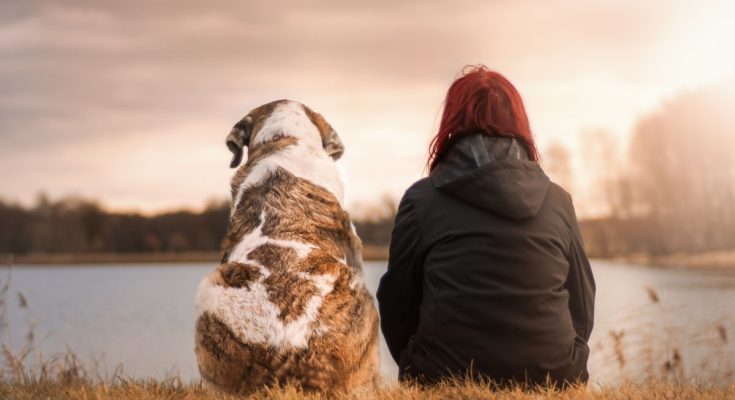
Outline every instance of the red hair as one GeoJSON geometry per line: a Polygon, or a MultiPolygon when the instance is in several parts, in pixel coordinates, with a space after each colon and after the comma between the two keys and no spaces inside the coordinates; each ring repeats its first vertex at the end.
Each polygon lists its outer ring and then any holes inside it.
{"type": "Polygon", "coordinates": [[[465,133],[479,131],[489,136],[494,135],[513,137],[521,141],[532,161],[538,162],[539,156],[530,128],[522,99],[516,88],[500,73],[489,70],[483,65],[468,66],[463,69],[461,76],[454,81],[448,90],[439,129],[431,142],[428,162],[430,171],[435,167],[453,139],[465,133]]]}

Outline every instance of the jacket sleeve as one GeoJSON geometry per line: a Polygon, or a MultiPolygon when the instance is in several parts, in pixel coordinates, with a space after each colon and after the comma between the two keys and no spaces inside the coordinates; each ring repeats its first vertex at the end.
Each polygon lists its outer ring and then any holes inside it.
{"type": "Polygon", "coordinates": [[[421,235],[414,206],[405,194],[398,209],[391,238],[388,267],[380,282],[377,293],[381,322],[381,328],[392,357],[398,364],[401,352],[406,347],[410,339],[416,332],[419,321],[419,313],[422,297],[422,282],[423,260],[421,235]]]}
{"type": "Polygon", "coordinates": [[[569,294],[569,308],[575,330],[578,335],[588,341],[593,328],[594,316],[594,304],[596,287],[590,264],[585,252],[583,243],[576,218],[572,206],[571,237],[570,247],[568,252],[569,270],[569,274],[566,283],[566,288],[569,294]]]}

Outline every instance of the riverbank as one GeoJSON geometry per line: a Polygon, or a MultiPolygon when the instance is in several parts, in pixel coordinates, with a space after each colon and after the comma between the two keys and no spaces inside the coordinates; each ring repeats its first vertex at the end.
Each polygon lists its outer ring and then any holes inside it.
{"type": "MultiPolygon", "coordinates": [[[[175,263],[219,263],[221,255],[218,251],[210,252],[172,252],[150,253],[96,253],[7,255],[5,261],[17,265],[58,265],[73,264],[77,265],[118,264],[175,263]]],[[[632,265],[641,265],[653,267],[677,269],[726,270],[735,270],[735,250],[718,251],[692,254],[682,253],[655,256],[646,254],[636,254],[605,258],[594,258],[602,260],[622,262],[632,265]]],[[[384,261],[388,259],[388,246],[365,246],[363,250],[363,260],[368,261],[384,261]]]]}
{"type": "Polygon", "coordinates": [[[735,270],[735,250],[724,250],[720,251],[716,251],[697,253],[678,253],[663,255],[636,254],[610,258],[610,260],[623,262],[634,265],[643,265],[653,267],[677,269],[723,270],[735,270]]]}
{"type": "Polygon", "coordinates": [[[83,253],[61,254],[44,254],[10,255],[6,256],[6,263],[16,265],[63,265],[72,264],[76,265],[121,264],[169,263],[188,263],[218,262],[220,258],[220,252],[162,252],[160,253],[83,253]]]}
{"type": "MultiPolygon", "coordinates": [[[[379,389],[338,397],[357,400],[380,399],[394,400],[403,399],[429,400],[460,399],[546,400],[557,399],[565,400],[580,399],[604,400],[619,399],[651,400],[674,399],[692,399],[722,400],[735,398],[735,385],[722,385],[663,383],[654,383],[646,385],[625,385],[613,387],[591,388],[577,387],[564,390],[541,390],[534,392],[525,392],[518,390],[495,390],[485,385],[463,382],[437,386],[432,389],[424,390],[414,386],[394,385],[379,389]]],[[[265,389],[246,397],[221,394],[207,392],[200,384],[185,384],[175,381],[162,382],[151,380],[145,381],[123,381],[114,385],[102,384],[64,384],[52,382],[24,383],[14,383],[0,382],[0,398],[23,400],[46,398],[63,400],[70,399],[130,400],[161,399],[186,399],[190,400],[211,399],[257,399],[310,400],[335,398],[304,393],[292,388],[278,389],[265,389]]]]}
{"type": "MultiPolygon", "coordinates": [[[[210,252],[170,252],[148,253],[86,253],[7,255],[4,260],[6,264],[21,265],[65,265],[69,264],[82,265],[115,264],[175,263],[219,263],[222,254],[216,250],[210,252]]],[[[365,246],[363,250],[363,260],[368,261],[382,261],[388,259],[388,246],[365,246]]]]}

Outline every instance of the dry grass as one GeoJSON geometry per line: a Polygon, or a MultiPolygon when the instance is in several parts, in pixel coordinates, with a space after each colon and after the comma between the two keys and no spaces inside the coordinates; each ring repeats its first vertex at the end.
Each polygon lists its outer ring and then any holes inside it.
{"type": "Polygon", "coordinates": [[[606,315],[608,330],[599,330],[591,343],[592,351],[590,362],[598,379],[604,377],[604,382],[633,382],[639,384],[650,382],[686,382],[691,381],[735,383],[735,344],[730,336],[735,320],[731,314],[725,312],[717,319],[710,318],[696,319],[698,311],[692,307],[687,311],[682,310],[684,304],[659,293],[653,286],[643,286],[650,303],[629,309],[623,308],[616,314],[606,315]],[[681,319],[681,312],[694,318],[681,319]]]}
{"type": "MultiPolygon", "coordinates": [[[[412,386],[393,385],[381,389],[348,395],[342,398],[359,400],[368,399],[419,399],[423,400],[464,399],[526,399],[531,400],[554,399],[595,399],[606,400],[629,399],[652,400],[675,399],[735,399],[735,385],[721,386],[689,384],[653,383],[643,386],[627,385],[598,389],[579,387],[562,390],[543,390],[532,392],[526,392],[519,390],[494,390],[486,385],[460,381],[441,385],[427,390],[412,386]]],[[[150,381],[121,381],[115,384],[64,384],[53,382],[15,383],[0,382],[0,399],[67,399],[71,400],[94,399],[142,399],[258,399],[325,399],[317,394],[306,394],[294,388],[265,389],[249,396],[241,397],[207,392],[200,384],[183,384],[175,380],[166,382],[150,381]]]]}

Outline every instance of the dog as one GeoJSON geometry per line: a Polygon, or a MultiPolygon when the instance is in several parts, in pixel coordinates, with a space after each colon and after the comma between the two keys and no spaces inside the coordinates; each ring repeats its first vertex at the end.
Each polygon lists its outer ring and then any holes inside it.
{"type": "Polygon", "coordinates": [[[378,333],[378,316],[372,297],[363,283],[361,242],[343,205],[343,185],[335,163],[342,155],[344,147],[338,135],[320,114],[295,101],[279,100],[257,107],[236,124],[225,140],[233,156],[230,167],[236,168],[241,164],[244,147],[248,148],[247,162],[238,168],[231,181],[232,197],[231,215],[226,236],[222,242],[222,263],[200,283],[196,297],[197,317],[195,332],[195,350],[201,377],[207,386],[230,393],[249,393],[265,386],[293,385],[308,391],[339,393],[376,384],[379,376],[378,333]]]}

